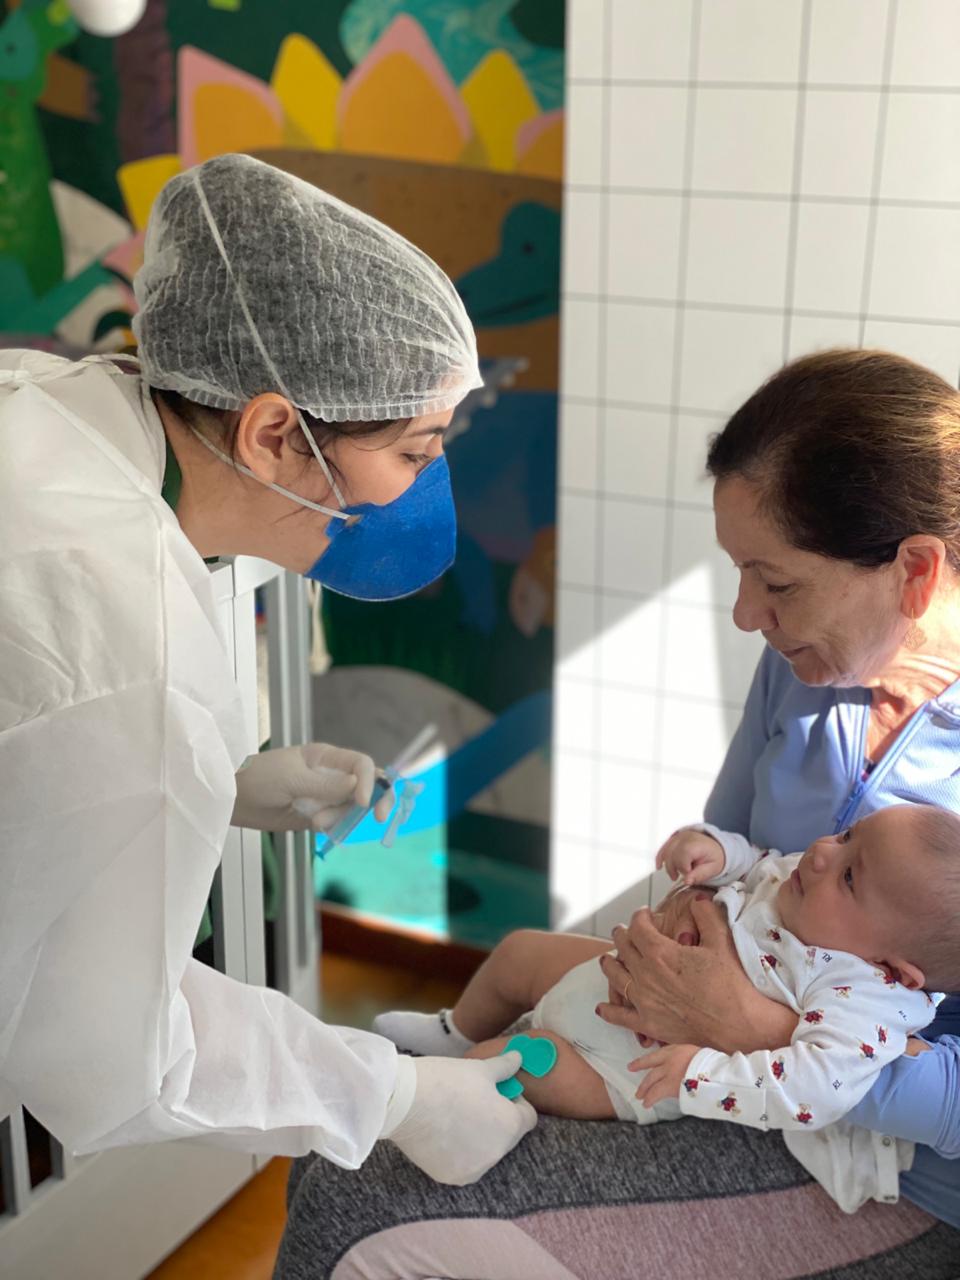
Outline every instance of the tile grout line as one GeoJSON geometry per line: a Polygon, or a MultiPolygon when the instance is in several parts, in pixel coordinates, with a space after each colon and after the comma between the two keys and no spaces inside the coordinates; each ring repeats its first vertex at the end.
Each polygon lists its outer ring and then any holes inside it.
{"type": "MultiPolygon", "coordinates": [[[[785,315],[784,307],[767,304],[716,302],[696,299],[685,302],[685,310],[734,315],[751,315],[775,317],[785,315]]],[[[676,307],[676,301],[672,299],[615,294],[598,294],[570,293],[563,295],[565,301],[602,303],[670,310],[676,307]]],[[[913,325],[930,325],[946,327],[960,327],[960,311],[955,319],[928,316],[924,317],[882,313],[873,313],[869,318],[877,322],[913,325]]],[[[801,318],[850,321],[858,321],[863,311],[836,311],[825,309],[802,307],[795,308],[793,314],[801,318]]]]}
{"type": "Polygon", "coordinates": [[[796,269],[804,148],[806,100],[806,82],[808,71],[812,13],[812,0],[803,0],[798,71],[799,81],[794,128],[794,149],[792,173],[792,187],[789,214],[786,272],[784,286],[784,315],[782,335],[782,357],[784,364],[789,360],[792,334],[792,317],[796,288],[796,269]]]}
{"type": "Polygon", "coordinates": [[[846,83],[842,82],[806,82],[742,80],[704,80],[693,82],[682,80],[632,78],[626,77],[604,78],[572,76],[568,79],[567,84],[588,87],[609,86],[615,88],[638,88],[651,89],[723,91],[731,92],[746,91],[762,91],[795,92],[805,88],[814,93],[827,93],[874,94],[886,92],[892,95],[947,96],[957,94],[957,86],[949,84],[924,85],[920,84],[891,84],[888,76],[885,82],[846,83]]]}
{"type": "MultiPolygon", "coordinates": [[[[582,595],[643,603],[666,603],[665,598],[660,591],[654,592],[633,592],[628,590],[560,580],[561,589],[582,595]]],[[[675,608],[699,610],[704,615],[729,614],[731,607],[730,603],[716,604],[674,598],[668,602],[675,608]]]]}
{"type": "MultiPolygon", "coordinates": [[[[682,197],[676,286],[677,290],[675,314],[673,364],[671,375],[670,436],[668,445],[667,492],[672,497],[674,492],[683,364],[683,347],[685,328],[685,309],[690,235],[691,199],[682,197]]],[[[692,186],[698,100],[697,78],[698,74],[703,0],[695,0],[691,8],[688,63],[690,76],[685,127],[683,167],[683,186],[688,189],[692,186]]],[[[663,599],[659,621],[659,652],[657,656],[657,693],[654,704],[653,746],[656,759],[661,757],[665,736],[665,693],[668,631],[669,625],[669,602],[663,599]]],[[[673,548],[674,507],[671,501],[665,508],[664,535],[659,596],[664,592],[669,580],[673,548]]],[[[655,771],[651,776],[651,811],[648,817],[648,832],[655,843],[658,828],[661,800],[657,780],[659,776],[655,771]]]]}
{"type": "MultiPolygon", "coordinates": [[[[726,710],[739,713],[742,709],[742,701],[736,702],[724,700],[705,695],[693,694],[689,692],[671,692],[671,699],[694,706],[726,710]]],[[[659,690],[654,686],[637,685],[621,680],[612,680],[605,678],[600,683],[601,690],[615,692],[636,693],[655,698],[659,690]]],[[[564,683],[587,690],[596,687],[592,677],[566,673],[561,678],[564,683]]],[[[565,750],[580,750],[564,746],[565,750]]]]}
{"type": "MultiPolygon", "coordinates": [[[[669,413],[671,406],[667,404],[660,404],[649,402],[632,402],[596,396],[581,396],[575,393],[566,393],[561,396],[564,401],[588,407],[617,408],[646,411],[669,413]]],[[[728,415],[721,411],[689,407],[679,406],[679,411],[686,416],[725,419],[728,415]]]]}
{"type": "MultiPolygon", "coordinates": [[[[658,777],[665,776],[684,778],[699,781],[713,781],[717,773],[687,769],[682,766],[668,764],[652,758],[648,760],[622,756],[611,753],[604,753],[600,758],[604,764],[614,764],[628,768],[634,767],[643,769],[658,777]]],[[[557,750],[569,757],[583,758],[584,762],[593,760],[596,754],[583,749],[560,744],[557,750]]],[[[602,844],[609,841],[597,841],[602,844]]]]}
{"type": "Polygon", "coordinates": [[[667,497],[656,497],[649,495],[631,494],[614,490],[592,489],[582,489],[571,486],[561,485],[561,491],[565,495],[619,502],[636,505],[647,506],[658,509],[670,506],[690,512],[702,512],[712,510],[712,503],[706,500],[702,503],[687,499],[674,499],[667,497]]]}
{"type": "Polygon", "coordinates": [[[896,35],[897,11],[898,0],[888,0],[883,65],[883,83],[879,95],[871,190],[861,286],[861,306],[858,331],[858,345],[863,348],[869,313],[879,210],[879,194],[881,189],[890,80],[896,35]]]}
{"type": "MultiPolygon", "coordinates": [[[[603,595],[594,600],[593,655],[594,691],[592,713],[592,750],[591,779],[592,803],[589,826],[594,851],[598,845],[600,828],[598,799],[601,785],[602,763],[599,751],[602,740],[602,708],[599,693],[601,674],[601,639],[603,632],[603,595]]],[[[602,15],[604,83],[601,88],[601,128],[600,177],[605,189],[610,180],[611,120],[611,96],[608,82],[612,56],[612,0],[604,0],[602,15]]],[[[605,190],[599,198],[598,262],[604,288],[609,284],[609,198],[605,190]]],[[[597,352],[596,387],[601,396],[606,390],[606,358],[607,316],[604,306],[597,306],[597,352]]],[[[604,528],[602,503],[595,502],[594,521],[595,547],[594,551],[595,579],[598,584],[603,582],[604,528]]],[[[597,415],[596,450],[596,487],[600,484],[605,473],[605,412],[597,415]]],[[[592,852],[589,861],[589,890],[591,907],[595,907],[598,873],[596,854],[592,852]]]]}
{"type": "MultiPolygon", "coordinates": [[[[729,616],[732,606],[728,603],[718,604],[679,598],[666,598],[661,592],[653,593],[605,587],[594,587],[584,583],[561,580],[560,585],[562,590],[604,601],[617,601],[632,602],[639,605],[652,603],[669,604],[675,609],[697,610],[706,617],[711,617],[716,615],[729,616]]],[[[603,676],[597,676],[597,681],[603,684],[603,676]]]]}
{"type": "MultiPolygon", "coordinates": [[[[570,190],[580,194],[606,194],[665,199],[687,197],[701,200],[788,203],[794,198],[791,193],[781,191],[724,189],[701,187],[640,186],[617,184],[604,188],[597,184],[572,181],[564,185],[570,190]]],[[[886,196],[860,196],[813,191],[801,193],[803,200],[809,204],[829,206],[869,207],[873,202],[883,208],[921,209],[950,212],[960,211],[960,201],[886,196]]],[[[960,95],[960,88],[955,92],[960,95]]]]}

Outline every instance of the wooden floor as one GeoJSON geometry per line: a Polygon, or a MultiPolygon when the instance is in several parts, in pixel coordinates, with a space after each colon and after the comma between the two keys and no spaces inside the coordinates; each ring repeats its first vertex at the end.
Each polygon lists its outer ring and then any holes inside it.
{"type": "Polygon", "coordinates": [[[156,1269],[150,1273],[149,1280],[185,1280],[203,1277],[208,1280],[269,1280],[283,1228],[285,1215],[285,1187],[290,1160],[274,1159],[156,1269]]]}
{"type": "MultiPolygon", "coordinates": [[[[276,1158],[154,1271],[146,1280],[261,1280],[269,1280],[285,1220],[285,1187],[290,1161],[276,1158]]],[[[374,1016],[383,1010],[400,1008],[430,1010],[453,1004],[463,984],[427,978],[417,973],[333,954],[324,954],[321,967],[324,1021],[337,1025],[369,1027],[374,1016]]]]}

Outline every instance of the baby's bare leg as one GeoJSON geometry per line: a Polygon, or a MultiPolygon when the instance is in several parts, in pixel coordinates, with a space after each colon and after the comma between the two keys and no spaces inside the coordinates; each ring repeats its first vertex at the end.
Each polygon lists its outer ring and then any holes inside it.
{"type": "Polygon", "coordinates": [[[480,1041],[500,1033],[522,1014],[533,1008],[545,993],[571,969],[587,960],[610,951],[612,945],[609,941],[577,935],[554,934],[533,930],[519,930],[509,935],[500,942],[474,975],[453,1010],[453,1017],[458,1030],[471,1040],[480,1041]]]}
{"type": "MultiPolygon", "coordinates": [[[[540,1113],[576,1119],[617,1119],[616,1114],[603,1080],[566,1040],[551,1032],[531,1030],[523,1034],[533,1037],[550,1039],[557,1048],[557,1063],[545,1077],[536,1077],[521,1069],[517,1076],[525,1089],[523,1095],[540,1113]]],[[[497,1037],[479,1043],[466,1053],[466,1058],[489,1058],[501,1054],[510,1037],[497,1037]]]]}

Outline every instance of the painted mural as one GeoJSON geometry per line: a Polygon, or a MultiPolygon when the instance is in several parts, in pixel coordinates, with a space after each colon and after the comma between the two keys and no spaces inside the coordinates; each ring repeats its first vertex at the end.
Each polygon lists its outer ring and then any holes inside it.
{"type": "Polygon", "coordinates": [[[448,452],[460,522],[457,564],[440,582],[408,601],[370,606],[328,594],[322,602],[328,669],[315,680],[315,730],[324,739],[363,748],[385,764],[426,724],[435,725],[435,743],[412,767],[423,789],[414,815],[387,851],[366,825],[316,869],[318,893],[358,909],[474,941],[492,941],[508,927],[547,921],[548,746],[553,652],[557,387],[563,132],[563,0],[155,0],[136,29],[113,40],[80,33],[62,0],[0,1],[0,344],[30,344],[72,354],[127,346],[135,303],[131,288],[153,199],[169,176],[218,153],[246,150],[380,217],[430,253],[457,283],[475,325],[488,386],[457,414],[448,452]]]}

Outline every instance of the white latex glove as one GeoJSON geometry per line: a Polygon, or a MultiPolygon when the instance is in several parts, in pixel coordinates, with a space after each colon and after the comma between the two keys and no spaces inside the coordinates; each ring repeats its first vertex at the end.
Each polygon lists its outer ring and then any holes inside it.
{"type": "MultiPolygon", "coordinates": [[[[235,826],[270,831],[330,830],[355,804],[369,805],[375,780],[374,760],[362,753],[318,743],[273,749],[250,756],[236,775],[237,795],[231,823],[235,826]]],[[[378,821],[386,821],[393,806],[394,796],[392,789],[382,796],[374,811],[378,821]]]]}
{"type": "Polygon", "coordinates": [[[460,1186],[477,1181],[521,1140],[537,1123],[537,1113],[525,1099],[508,1100],[497,1092],[495,1085],[515,1074],[521,1065],[521,1055],[516,1051],[484,1060],[469,1060],[441,1057],[398,1057],[398,1078],[381,1137],[390,1138],[411,1161],[437,1181],[460,1186]]]}

